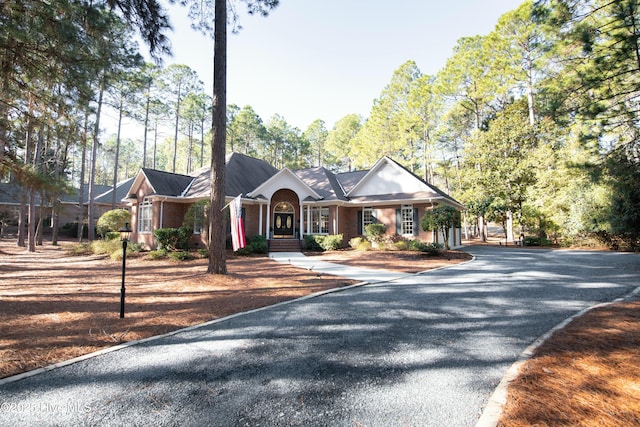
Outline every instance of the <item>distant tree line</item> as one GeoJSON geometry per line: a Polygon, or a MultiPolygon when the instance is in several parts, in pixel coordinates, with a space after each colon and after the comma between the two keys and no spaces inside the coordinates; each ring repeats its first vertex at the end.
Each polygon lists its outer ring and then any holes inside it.
{"type": "MultiPolygon", "coordinates": [[[[400,65],[374,102],[367,118],[350,113],[330,128],[319,118],[302,131],[277,114],[265,121],[249,106],[227,106],[227,150],[259,157],[280,168],[326,167],[337,172],[365,168],[385,154],[395,159],[420,177],[450,193],[467,207],[463,223],[484,239],[487,220],[504,224],[507,240],[523,232],[571,244],[593,236],[613,246],[640,247],[640,96],[640,7],[635,0],[548,0],[523,2],[520,7],[503,15],[489,34],[460,38],[445,66],[434,76],[423,74],[413,60],[400,65]]],[[[24,209],[37,192],[50,201],[70,187],[114,184],[146,167],[187,174],[211,163],[211,100],[196,72],[185,65],[160,66],[143,62],[130,34],[141,26],[132,1],[50,2],[9,0],[0,6],[3,29],[0,35],[0,141],[0,171],[5,179],[16,180],[26,187],[24,209]],[[100,118],[106,108],[115,113],[116,129],[114,135],[102,135],[100,118]],[[132,139],[121,129],[125,119],[140,124],[143,137],[132,139]]],[[[167,48],[161,31],[169,24],[157,8],[145,38],[158,56],[167,48]]]]}

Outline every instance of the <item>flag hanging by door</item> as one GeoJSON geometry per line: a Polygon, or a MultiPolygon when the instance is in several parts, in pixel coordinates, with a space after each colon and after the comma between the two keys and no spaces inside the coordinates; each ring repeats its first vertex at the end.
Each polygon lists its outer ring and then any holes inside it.
{"type": "Polygon", "coordinates": [[[242,206],[241,195],[238,195],[230,204],[230,220],[231,224],[232,246],[234,251],[246,247],[246,241],[242,216],[242,206]]]}

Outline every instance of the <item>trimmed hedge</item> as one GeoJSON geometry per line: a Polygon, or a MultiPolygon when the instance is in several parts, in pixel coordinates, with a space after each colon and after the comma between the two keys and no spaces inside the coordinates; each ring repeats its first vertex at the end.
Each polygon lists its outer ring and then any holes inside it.
{"type": "Polygon", "coordinates": [[[336,250],[342,247],[343,237],[342,233],[335,235],[304,235],[305,246],[307,250],[313,251],[317,251],[336,250]]]}
{"type": "Polygon", "coordinates": [[[158,243],[158,248],[173,251],[181,249],[188,249],[188,243],[193,231],[186,227],[181,227],[179,228],[164,228],[155,230],[154,235],[158,243]]]}
{"type": "Polygon", "coordinates": [[[265,254],[269,252],[268,244],[265,236],[260,235],[256,235],[249,239],[249,242],[246,247],[238,250],[235,253],[239,255],[262,254],[265,254]]]}

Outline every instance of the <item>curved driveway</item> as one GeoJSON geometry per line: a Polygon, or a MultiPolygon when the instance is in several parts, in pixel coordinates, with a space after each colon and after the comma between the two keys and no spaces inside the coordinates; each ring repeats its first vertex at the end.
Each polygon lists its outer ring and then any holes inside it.
{"type": "Polygon", "coordinates": [[[509,249],[490,247],[467,248],[478,258],[473,262],[379,284],[358,287],[253,312],[161,339],[153,340],[0,386],[0,425],[147,425],[286,426],[290,425],[347,426],[431,425],[468,426],[475,423],[492,392],[508,368],[532,341],[573,313],[591,305],[625,295],[640,283],[640,257],[621,253],[509,249]]]}

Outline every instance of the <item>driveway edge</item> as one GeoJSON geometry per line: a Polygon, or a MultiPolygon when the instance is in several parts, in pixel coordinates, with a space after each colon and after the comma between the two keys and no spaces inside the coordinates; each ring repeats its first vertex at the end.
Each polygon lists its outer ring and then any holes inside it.
{"type": "Polygon", "coordinates": [[[516,361],[511,365],[490,397],[488,402],[480,417],[474,427],[496,427],[502,414],[505,403],[506,405],[509,384],[516,379],[525,363],[533,357],[534,352],[556,332],[567,326],[570,322],[579,317],[594,309],[625,301],[637,295],[640,295],[640,287],[638,287],[623,296],[608,302],[600,303],[583,309],[564,320],[535,340],[523,351],[516,361]]]}
{"type": "Polygon", "coordinates": [[[251,314],[260,311],[319,297],[327,294],[340,292],[367,285],[386,283],[414,275],[420,275],[439,270],[452,267],[474,261],[477,257],[473,256],[470,260],[453,265],[440,267],[416,273],[410,273],[393,279],[373,283],[365,281],[360,282],[347,286],[329,289],[289,300],[270,305],[236,313],[216,319],[172,331],[161,335],[157,335],[137,340],[130,341],[63,361],[11,376],[0,379],[0,386],[15,382],[41,374],[59,368],[67,366],[126,348],[137,345],[173,336],[180,333],[187,332],[212,325],[230,320],[236,317],[251,314]]]}
{"type": "Polygon", "coordinates": [[[369,282],[361,282],[352,285],[321,291],[301,297],[249,310],[236,313],[226,316],[183,328],[160,335],[156,335],[142,339],[130,341],[90,353],[33,370],[0,379],[0,386],[25,379],[36,375],[93,358],[129,347],[173,336],[180,333],[187,332],[212,325],[230,320],[237,317],[289,304],[296,302],[314,298],[331,293],[338,292],[362,286],[369,284],[369,282]]]}

